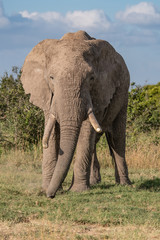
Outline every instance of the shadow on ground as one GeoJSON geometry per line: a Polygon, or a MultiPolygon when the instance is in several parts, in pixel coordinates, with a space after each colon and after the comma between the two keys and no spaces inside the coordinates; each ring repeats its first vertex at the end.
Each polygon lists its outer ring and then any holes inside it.
{"type": "Polygon", "coordinates": [[[115,186],[115,184],[108,184],[102,183],[104,184],[100,183],[92,186],[91,185],[91,189],[99,189],[104,190],[102,189],[107,189],[111,188],[115,186]]]}
{"type": "Polygon", "coordinates": [[[145,189],[150,191],[159,192],[160,192],[160,178],[156,178],[151,180],[146,180],[142,183],[140,185],[138,188],[139,189],[145,189]]]}

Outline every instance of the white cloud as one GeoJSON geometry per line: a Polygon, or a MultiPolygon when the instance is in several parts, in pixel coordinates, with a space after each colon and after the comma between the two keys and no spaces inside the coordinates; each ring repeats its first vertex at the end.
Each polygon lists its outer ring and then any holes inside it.
{"type": "Polygon", "coordinates": [[[2,1],[0,1],[0,28],[2,28],[9,24],[9,20],[4,16],[4,13],[2,1]]]}
{"type": "Polygon", "coordinates": [[[150,16],[150,22],[156,19],[159,19],[159,13],[151,3],[142,2],[138,4],[130,7],[129,7],[123,12],[117,13],[117,17],[122,21],[115,20],[115,22],[111,22],[103,10],[99,10],[77,11],[69,12],[64,15],[62,13],[53,11],[40,13],[38,12],[33,12],[23,11],[17,14],[11,16],[7,19],[4,15],[3,8],[0,3],[0,19],[4,17],[5,21],[1,21],[1,26],[10,23],[7,32],[7,37],[4,32],[0,32],[1,37],[0,41],[3,42],[3,47],[10,44],[8,42],[8,38],[15,47],[32,46],[36,43],[46,38],[60,38],[67,32],[75,32],[78,30],[84,30],[94,37],[97,38],[105,39],[115,46],[130,45],[144,45],[157,44],[160,40],[159,29],[157,28],[153,30],[153,26],[149,25],[147,29],[142,27],[143,20],[146,23],[147,16],[150,16]],[[140,24],[141,23],[138,27],[134,25],[129,27],[125,24],[123,22],[140,24]],[[4,40],[5,36],[7,40],[4,40]]]}
{"type": "Polygon", "coordinates": [[[82,29],[88,28],[92,28],[108,29],[110,26],[110,22],[103,11],[104,10],[92,10],[88,11],[76,11],[67,13],[66,18],[67,22],[74,28],[78,28],[78,27],[82,29]]]}
{"type": "Polygon", "coordinates": [[[37,21],[39,20],[43,20],[47,22],[52,22],[56,20],[57,21],[59,21],[63,19],[60,13],[56,12],[52,12],[40,13],[36,12],[30,13],[27,11],[23,11],[19,13],[21,14],[20,15],[24,18],[25,18],[37,21]]]}
{"type": "Polygon", "coordinates": [[[93,29],[108,29],[110,26],[110,22],[105,14],[102,10],[91,10],[89,11],[79,11],[69,12],[64,16],[57,12],[50,12],[42,13],[34,12],[30,13],[27,11],[20,12],[20,14],[23,18],[30,19],[34,21],[37,21],[42,20],[45,22],[54,23],[66,25],[70,29],[82,29],[86,30],[93,29]]]}
{"type": "Polygon", "coordinates": [[[160,12],[156,9],[152,3],[145,2],[141,2],[141,3],[126,8],[126,10],[117,13],[116,16],[117,19],[126,23],[132,24],[143,25],[149,25],[160,24],[160,12]]]}

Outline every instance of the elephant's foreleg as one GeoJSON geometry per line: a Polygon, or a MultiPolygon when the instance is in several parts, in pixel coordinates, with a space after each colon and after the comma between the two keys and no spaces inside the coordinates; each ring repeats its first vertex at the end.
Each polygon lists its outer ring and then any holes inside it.
{"type": "Polygon", "coordinates": [[[126,185],[131,184],[131,182],[128,176],[128,169],[127,164],[125,158],[125,142],[126,122],[126,106],[124,106],[121,110],[118,115],[114,121],[112,125],[112,132],[108,133],[108,131],[106,134],[110,149],[115,165],[115,174],[116,182],[121,184],[123,185],[128,184],[126,185]]]}
{"type": "Polygon", "coordinates": [[[46,191],[49,185],[55,168],[58,156],[59,146],[59,127],[57,123],[56,123],[55,127],[52,130],[49,140],[48,148],[44,149],[43,150],[43,154],[42,171],[42,187],[44,191],[46,191]]]}
{"type": "Polygon", "coordinates": [[[87,121],[84,121],[81,128],[79,137],[77,145],[76,153],[76,157],[74,165],[74,172],[72,185],[71,190],[76,191],[82,191],[87,190],[90,186],[89,182],[90,172],[91,160],[94,149],[95,142],[95,138],[96,134],[89,121],[90,120],[85,120],[87,121]]]}
{"type": "Polygon", "coordinates": [[[94,149],[94,151],[92,157],[91,163],[90,176],[90,185],[92,185],[96,184],[101,181],[100,169],[100,165],[97,157],[96,145],[99,140],[100,136],[98,136],[97,135],[95,144],[94,149]]]}
{"type": "Polygon", "coordinates": [[[120,179],[117,166],[115,159],[115,157],[112,149],[113,143],[112,134],[111,134],[108,132],[106,132],[106,138],[109,146],[110,154],[112,157],[114,163],[115,171],[115,180],[117,184],[120,184],[120,179]]]}

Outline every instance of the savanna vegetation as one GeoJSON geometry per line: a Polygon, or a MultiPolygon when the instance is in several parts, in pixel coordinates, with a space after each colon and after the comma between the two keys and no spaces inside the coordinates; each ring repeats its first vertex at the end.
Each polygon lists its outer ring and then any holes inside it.
{"type": "Polygon", "coordinates": [[[73,165],[63,185],[64,191],[57,194],[55,199],[49,200],[41,193],[41,169],[42,153],[41,140],[43,133],[44,120],[42,111],[29,102],[29,96],[26,96],[20,81],[20,74],[17,68],[13,68],[13,75],[5,74],[0,81],[0,239],[76,239],[80,240],[85,239],[160,239],[160,119],[160,83],[153,85],[138,86],[133,82],[129,94],[127,129],[127,139],[126,156],[129,168],[130,178],[133,183],[132,187],[126,187],[115,185],[114,180],[114,173],[111,160],[105,139],[103,135],[97,147],[99,160],[101,165],[102,182],[97,185],[92,187],[90,191],[79,193],[66,192],[71,182],[73,165]]]}

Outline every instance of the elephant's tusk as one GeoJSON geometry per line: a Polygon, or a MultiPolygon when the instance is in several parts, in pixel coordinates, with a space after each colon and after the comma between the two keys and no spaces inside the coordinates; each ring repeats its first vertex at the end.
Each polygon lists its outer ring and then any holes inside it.
{"type": "Polygon", "coordinates": [[[43,147],[44,149],[48,148],[48,143],[50,136],[52,130],[55,125],[56,121],[56,119],[54,115],[52,114],[50,114],[49,117],[48,121],[45,127],[43,138],[42,143],[43,143],[43,147]]]}
{"type": "Polygon", "coordinates": [[[89,110],[88,113],[89,120],[91,124],[95,130],[96,132],[101,133],[102,131],[102,129],[99,124],[92,110],[89,110]]]}

